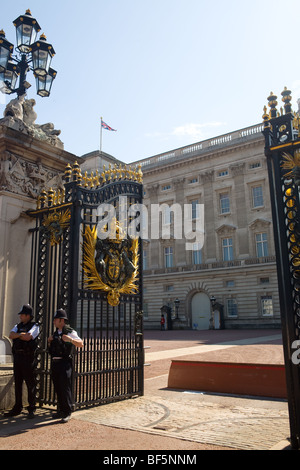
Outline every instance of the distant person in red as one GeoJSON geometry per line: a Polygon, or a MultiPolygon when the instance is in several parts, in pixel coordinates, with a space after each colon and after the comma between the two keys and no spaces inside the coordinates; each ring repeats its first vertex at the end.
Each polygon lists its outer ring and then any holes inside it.
{"type": "Polygon", "coordinates": [[[161,320],[160,322],[161,326],[161,330],[165,330],[165,321],[164,314],[161,315],[161,320]]]}

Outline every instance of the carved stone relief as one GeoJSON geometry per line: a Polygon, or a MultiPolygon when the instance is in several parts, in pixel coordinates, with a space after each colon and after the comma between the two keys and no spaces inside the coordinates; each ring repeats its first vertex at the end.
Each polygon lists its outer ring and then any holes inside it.
{"type": "Polygon", "coordinates": [[[230,166],[230,170],[232,171],[233,176],[238,176],[243,174],[244,172],[245,167],[245,163],[243,162],[241,163],[237,163],[230,166]]]}
{"type": "Polygon", "coordinates": [[[29,162],[8,151],[4,151],[0,156],[0,190],[6,190],[18,194],[36,198],[42,189],[63,189],[63,184],[62,175],[58,172],[51,171],[40,163],[29,162]]]}
{"type": "Polygon", "coordinates": [[[224,224],[223,225],[218,228],[217,228],[216,232],[217,232],[219,236],[225,237],[228,236],[228,237],[233,235],[232,234],[236,231],[237,227],[232,225],[224,224]]]}
{"type": "Polygon", "coordinates": [[[211,171],[207,171],[201,174],[200,176],[202,184],[208,183],[213,181],[214,175],[214,170],[209,170],[211,171]]]}
{"type": "Polygon", "coordinates": [[[249,225],[250,229],[251,229],[254,231],[260,230],[264,230],[268,229],[271,224],[271,222],[270,220],[262,219],[256,219],[249,225]]]}

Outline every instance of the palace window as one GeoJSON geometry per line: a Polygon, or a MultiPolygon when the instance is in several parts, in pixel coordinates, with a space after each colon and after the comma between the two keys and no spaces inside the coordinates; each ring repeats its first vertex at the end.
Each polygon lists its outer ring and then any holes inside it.
{"type": "Polygon", "coordinates": [[[165,287],[165,291],[169,292],[174,291],[174,285],[166,285],[165,287]]]}
{"type": "Polygon", "coordinates": [[[228,261],[233,260],[233,242],[232,238],[226,238],[222,239],[222,247],[223,261],[228,261]]]}
{"type": "Polygon", "coordinates": [[[199,218],[199,201],[197,200],[192,200],[191,203],[192,215],[192,219],[194,220],[199,218]]]}
{"type": "Polygon", "coordinates": [[[250,169],[256,169],[261,167],[261,163],[259,162],[254,162],[256,163],[251,163],[249,166],[250,169]]]}
{"type": "Polygon", "coordinates": [[[238,316],[238,312],[237,303],[236,299],[232,298],[229,299],[228,298],[226,302],[227,306],[227,313],[228,317],[236,317],[238,316]]]}
{"type": "Polygon", "coordinates": [[[230,212],[230,202],[229,193],[224,193],[220,194],[220,212],[221,214],[225,214],[230,212]]]}
{"type": "Polygon", "coordinates": [[[195,243],[194,245],[193,243],[193,249],[192,254],[193,260],[193,264],[201,264],[202,262],[202,252],[200,248],[199,247],[200,244],[199,243],[195,243]]]}
{"type": "Polygon", "coordinates": [[[256,249],[257,257],[263,257],[268,256],[268,247],[267,234],[265,233],[259,233],[255,235],[256,245],[256,249]]]}
{"type": "Polygon", "coordinates": [[[272,296],[265,295],[267,296],[261,296],[261,306],[262,316],[273,316],[273,305],[272,296]]]}
{"type": "Polygon", "coordinates": [[[262,186],[255,186],[257,187],[252,187],[252,207],[254,208],[261,207],[264,205],[263,196],[263,190],[262,186]]]}
{"type": "Polygon", "coordinates": [[[222,170],[224,171],[219,171],[217,175],[219,177],[221,177],[228,176],[229,172],[228,174],[228,170],[222,170]]]}
{"type": "Polygon", "coordinates": [[[165,247],[164,251],[165,261],[165,267],[168,268],[173,267],[173,247],[165,247]]]}
{"type": "Polygon", "coordinates": [[[164,208],[163,215],[164,220],[164,224],[171,224],[172,222],[172,214],[171,207],[168,205],[167,204],[164,208]]]}

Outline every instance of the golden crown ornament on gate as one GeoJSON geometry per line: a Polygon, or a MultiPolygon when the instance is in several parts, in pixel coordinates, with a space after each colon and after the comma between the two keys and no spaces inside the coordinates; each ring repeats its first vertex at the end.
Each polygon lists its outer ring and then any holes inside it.
{"type": "Polygon", "coordinates": [[[93,290],[100,290],[108,293],[107,298],[109,305],[116,306],[120,303],[120,294],[136,294],[138,291],[138,266],[139,256],[138,252],[139,248],[138,239],[124,238],[120,223],[114,219],[112,226],[116,230],[112,230],[115,238],[109,237],[103,239],[98,237],[96,225],[92,229],[87,225],[83,237],[83,248],[84,252],[83,261],[83,268],[85,276],[84,282],[85,288],[93,290]]]}
{"type": "Polygon", "coordinates": [[[44,215],[41,229],[42,231],[50,241],[51,246],[58,245],[61,241],[64,229],[70,225],[71,213],[69,209],[59,212],[55,211],[48,215],[44,215]]]}

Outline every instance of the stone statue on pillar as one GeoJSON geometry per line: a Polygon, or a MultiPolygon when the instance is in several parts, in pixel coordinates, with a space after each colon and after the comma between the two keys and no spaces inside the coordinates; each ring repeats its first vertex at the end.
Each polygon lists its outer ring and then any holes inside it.
{"type": "Polygon", "coordinates": [[[54,124],[50,123],[39,125],[35,123],[37,116],[36,112],[33,109],[36,103],[34,99],[25,99],[26,94],[11,100],[7,105],[4,111],[4,117],[0,121],[0,125],[4,125],[29,135],[39,140],[44,141],[59,148],[63,149],[64,145],[58,136],[60,135],[61,131],[54,128],[54,124]]]}

